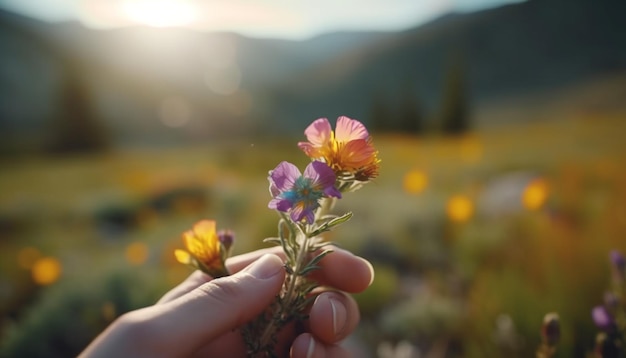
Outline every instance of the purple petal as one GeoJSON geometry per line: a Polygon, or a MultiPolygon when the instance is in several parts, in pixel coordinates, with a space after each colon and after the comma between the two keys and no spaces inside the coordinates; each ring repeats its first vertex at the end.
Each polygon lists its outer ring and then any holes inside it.
{"type": "Polygon", "coordinates": [[[292,219],[294,222],[298,222],[306,215],[307,215],[306,211],[303,205],[294,205],[291,209],[290,215],[292,219]]]}
{"type": "Polygon", "coordinates": [[[595,306],[592,311],[592,316],[593,320],[597,327],[603,330],[607,331],[611,330],[614,326],[614,322],[613,318],[606,308],[607,307],[601,306],[595,306]]]}
{"type": "Polygon", "coordinates": [[[288,162],[284,161],[279,163],[276,168],[269,173],[270,186],[270,190],[273,196],[277,196],[281,192],[288,191],[293,187],[295,180],[301,176],[299,169],[294,165],[288,162]]]}
{"type": "Polygon", "coordinates": [[[269,202],[268,207],[268,208],[276,210],[283,212],[287,212],[291,209],[292,205],[292,204],[289,200],[280,198],[274,198],[269,202]]]}
{"type": "Polygon", "coordinates": [[[306,168],[304,173],[304,177],[311,179],[315,187],[321,187],[321,189],[325,195],[334,197],[341,198],[341,193],[335,188],[335,184],[336,178],[334,171],[325,163],[318,161],[312,161],[306,168]]]}

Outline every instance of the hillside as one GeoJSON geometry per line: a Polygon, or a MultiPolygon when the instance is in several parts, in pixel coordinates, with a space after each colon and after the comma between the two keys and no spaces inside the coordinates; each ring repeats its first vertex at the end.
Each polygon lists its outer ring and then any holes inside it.
{"type": "Polygon", "coordinates": [[[326,34],[303,42],[246,38],[232,33],[201,33],[178,29],[127,28],[108,31],[89,30],[76,23],[48,24],[0,11],[0,131],[5,135],[0,152],[15,153],[28,148],[39,150],[69,134],[58,133],[59,123],[72,117],[95,123],[91,128],[101,128],[112,145],[166,145],[244,135],[295,132],[315,117],[346,114],[369,122],[373,103],[382,103],[392,116],[407,98],[418,104],[429,118],[439,111],[443,80],[452,66],[460,67],[473,114],[483,113],[487,107],[544,94],[557,93],[626,71],[626,24],[621,20],[626,4],[615,0],[595,1],[531,0],[526,2],[476,13],[450,14],[412,30],[395,33],[342,33],[326,34]]]}
{"type": "Polygon", "coordinates": [[[473,106],[480,107],[504,100],[546,92],[564,90],[571,86],[626,70],[626,24],[621,16],[626,12],[626,2],[608,0],[593,2],[587,1],[535,0],[472,14],[452,14],[368,47],[349,52],[285,84],[279,96],[286,103],[295,103],[293,110],[312,116],[320,108],[331,117],[346,112],[360,118],[367,118],[373,101],[382,99],[391,109],[399,107],[403,92],[411,91],[431,113],[437,111],[446,71],[458,63],[464,70],[467,91],[473,106]]]}

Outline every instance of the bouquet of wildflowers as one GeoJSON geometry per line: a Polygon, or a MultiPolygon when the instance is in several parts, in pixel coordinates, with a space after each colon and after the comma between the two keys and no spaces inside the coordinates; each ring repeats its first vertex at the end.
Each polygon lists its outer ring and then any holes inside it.
{"type": "MultiPolygon", "coordinates": [[[[332,252],[322,238],[322,234],[349,220],[352,215],[351,211],[338,215],[332,213],[335,201],[342,198],[343,194],[357,190],[378,175],[380,160],[366,128],[361,122],[344,116],[338,118],[334,132],[327,118],[316,119],[304,132],[308,141],[297,143],[299,147],[311,160],[302,173],[295,164],[283,161],[268,173],[270,197],[268,208],[278,211],[278,237],[265,239],[266,242],[281,245],[286,257],[285,265],[286,277],[281,292],[269,308],[243,329],[242,333],[250,357],[275,357],[276,338],[281,329],[291,321],[306,319],[304,310],[315,298],[314,290],[318,285],[308,277],[317,267],[322,258],[332,252]]],[[[174,253],[180,262],[191,265],[214,277],[229,275],[224,264],[234,237],[230,232],[216,232],[215,222],[205,220],[196,224],[192,230],[182,234],[187,250],[178,250],[174,253]]]]}

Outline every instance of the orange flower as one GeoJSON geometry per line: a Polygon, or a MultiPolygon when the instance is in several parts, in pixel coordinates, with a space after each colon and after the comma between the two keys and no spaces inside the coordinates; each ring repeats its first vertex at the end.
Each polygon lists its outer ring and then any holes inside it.
{"type": "Polygon", "coordinates": [[[194,225],[192,230],[186,231],[181,235],[187,251],[183,250],[175,250],[175,255],[178,261],[184,264],[190,265],[202,271],[215,278],[229,275],[224,263],[228,253],[232,239],[232,235],[230,236],[231,242],[226,243],[220,240],[220,236],[216,232],[216,222],[212,220],[203,220],[198,222],[194,225]]]}
{"type": "Polygon", "coordinates": [[[339,180],[345,177],[359,181],[367,181],[378,176],[379,166],[378,152],[374,147],[368,132],[364,125],[360,122],[342,115],[337,120],[335,131],[332,131],[329,121],[325,118],[316,119],[305,131],[308,142],[301,142],[297,145],[311,158],[323,161],[334,170],[339,180]]]}

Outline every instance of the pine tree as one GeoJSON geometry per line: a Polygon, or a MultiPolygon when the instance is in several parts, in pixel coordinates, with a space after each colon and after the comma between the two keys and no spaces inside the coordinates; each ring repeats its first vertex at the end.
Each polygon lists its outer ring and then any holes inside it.
{"type": "Polygon", "coordinates": [[[446,73],[443,92],[439,118],[439,122],[444,133],[453,135],[464,133],[470,129],[470,117],[467,92],[466,92],[464,64],[458,56],[451,64],[446,73]]]}
{"type": "Polygon", "coordinates": [[[54,122],[48,147],[48,151],[54,153],[95,152],[104,150],[108,144],[107,134],[99,122],[93,108],[92,99],[79,70],[74,61],[66,60],[64,81],[61,88],[59,102],[59,112],[54,122]]]}

